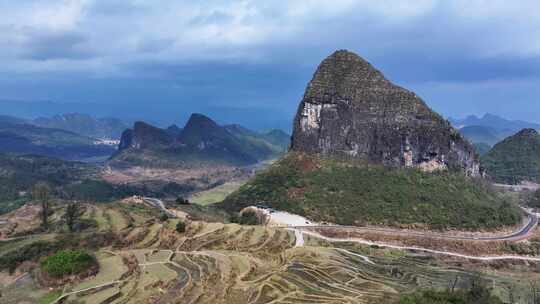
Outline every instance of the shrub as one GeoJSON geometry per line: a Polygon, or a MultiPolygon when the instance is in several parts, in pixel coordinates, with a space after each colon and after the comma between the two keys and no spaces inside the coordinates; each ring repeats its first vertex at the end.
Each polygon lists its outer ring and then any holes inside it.
{"type": "Polygon", "coordinates": [[[177,204],[182,205],[188,205],[190,204],[189,200],[184,198],[185,197],[177,197],[176,202],[177,204]]]}
{"type": "Polygon", "coordinates": [[[243,225],[256,225],[260,224],[259,218],[255,212],[248,211],[242,213],[239,220],[239,223],[243,225]]]}
{"type": "Polygon", "coordinates": [[[79,274],[97,265],[96,258],[82,250],[62,250],[53,255],[46,258],[41,261],[40,266],[41,270],[52,277],[59,278],[68,275],[79,274]]]}
{"type": "Polygon", "coordinates": [[[40,257],[51,254],[60,250],[81,248],[94,249],[101,247],[110,245],[118,241],[117,236],[111,232],[105,232],[103,233],[93,233],[84,235],[80,234],[72,234],[60,235],[51,241],[37,241],[23,246],[15,250],[10,251],[4,254],[0,255],[0,271],[4,270],[8,270],[12,274],[20,264],[26,261],[37,261],[40,257]]]}
{"type": "Polygon", "coordinates": [[[534,208],[540,208],[540,190],[537,190],[530,194],[527,196],[526,201],[527,206],[534,208]]]}
{"type": "Polygon", "coordinates": [[[186,230],[186,225],[183,221],[179,221],[176,225],[176,231],[179,233],[184,233],[186,230]]]}
{"type": "Polygon", "coordinates": [[[161,213],[159,219],[162,223],[163,222],[167,220],[168,220],[169,217],[168,216],[166,213],[161,213]]]}
{"type": "Polygon", "coordinates": [[[402,296],[400,300],[399,304],[472,304],[470,303],[479,304],[502,304],[503,302],[497,297],[492,294],[490,289],[485,286],[477,277],[471,282],[471,286],[467,289],[453,291],[449,290],[440,291],[434,290],[425,290],[402,296]]]}

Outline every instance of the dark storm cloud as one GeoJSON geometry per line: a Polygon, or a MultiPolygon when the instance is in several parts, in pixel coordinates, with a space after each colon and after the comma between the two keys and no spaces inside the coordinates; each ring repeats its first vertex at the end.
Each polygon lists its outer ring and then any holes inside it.
{"type": "Polygon", "coordinates": [[[106,105],[118,115],[135,116],[141,112],[157,120],[178,120],[190,111],[212,112],[223,121],[242,121],[255,125],[259,119],[254,113],[265,113],[280,126],[293,115],[306,85],[320,61],[337,49],[349,49],[362,55],[394,82],[416,91],[435,109],[446,115],[462,115],[496,110],[498,114],[519,118],[535,119],[540,112],[538,93],[540,73],[540,17],[535,13],[539,8],[536,1],[521,1],[519,5],[505,1],[381,1],[248,1],[79,1],[51,1],[0,2],[0,28],[10,28],[0,34],[0,62],[5,70],[0,77],[0,98],[52,100],[106,105]]]}
{"type": "Polygon", "coordinates": [[[87,38],[84,34],[77,32],[49,32],[33,31],[35,32],[25,33],[28,40],[28,42],[23,44],[24,50],[22,56],[25,59],[40,60],[65,59],[75,59],[80,60],[93,58],[96,54],[92,52],[86,44],[87,38]]]}

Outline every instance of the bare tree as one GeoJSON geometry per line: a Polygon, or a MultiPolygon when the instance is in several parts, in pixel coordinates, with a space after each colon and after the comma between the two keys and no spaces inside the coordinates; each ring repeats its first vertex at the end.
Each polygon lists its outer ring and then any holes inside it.
{"type": "Polygon", "coordinates": [[[66,210],[64,217],[65,218],[66,224],[70,232],[74,232],[74,229],[75,225],[81,214],[80,209],[79,203],[76,201],[72,201],[67,205],[66,210]]]}
{"type": "Polygon", "coordinates": [[[51,190],[48,184],[44,182],[38,182],[33,186],[32,193],[33,200],[40,203],[42,208],[41,212],[41,216],[42,224],[43,229],[47,230],[49,225],[48,221],[49,211],[49,204],[50,194],[51,190]]]}
{"type": "Polygon", "coordinates": [[[518,290],[516,285],[512,283],[507,283],[502,285],[502,287],[507,291],[508,297],[508,303],[513,304],[517,303],[516,299],[516,295],[518,290]]]}
{"type": "Polygon", "coordinates": [[[450,290],[452,294],[453,293],[454,293],[456,287],[459,280],[459,276],[456,276],[453,282],[452,283],[450,290]]]}
{"type": "Polygon", "coordinates": [[[535,304],[540,304],[540,299],[539,294],[540,292],[538,287],[538,283],[535,281],[530,281],[529,283],[531,294],[531,299],[530,303],[535,304]]]}

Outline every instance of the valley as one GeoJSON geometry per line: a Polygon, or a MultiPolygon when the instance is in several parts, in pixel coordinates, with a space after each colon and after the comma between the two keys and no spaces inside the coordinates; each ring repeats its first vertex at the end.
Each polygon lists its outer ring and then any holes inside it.
{"type": "MultiPolygon", "coordinates": [[[[184,126],[162,128],[139,120],[121,132],[117,149],[104,161],[91,163],[55,158],[48,155],[30,156],[21,151],[0,156],[4,194],[0,218],[0,299],[2,303],[78,303],[115,304],[138,303],[365,303],[416,304],[434,297],[460,297],[469,299],[467,303],[528,303],[536,297],[536,286],[540,281],[540,232],[538,214],[540,192],[533,188],[504,184],[534,183],[535,171],[522,169],[536,158],[538,133],[532,129],[521,130],[480,156],[467,137],[490,146],[496,139],[468,122],[480,124],[495,119],[491,116],[452,122],[458,130],[411,91],[393,84],[376,68],[355,53],[340,49],[324,59],[316,70],[300,102],[290,137],[280,130],[254,131],[235,124],[221,125],[201,113],[192,113],[184,126]]],[[[125,125],[115,119],[99,119],[73,114],[39,120],[42,128],[56,127],[84,133],[117,136],[125,125]]],[[[4,116],[6,123],[21,123],[4,116]]]]}

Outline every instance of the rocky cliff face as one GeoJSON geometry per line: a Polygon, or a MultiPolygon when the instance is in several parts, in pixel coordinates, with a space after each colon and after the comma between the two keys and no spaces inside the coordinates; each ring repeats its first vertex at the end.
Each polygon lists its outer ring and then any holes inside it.
{"type": "Polygon", "coordinates": [[[144,122],[135,122],[133,129],[128,129],[123,132],[121,138],[120,143],[118,149],[119,151],[124,150],[130,148],[138,149],[151,148],[159,148],[165,146],[171,145],[174,141],[174,137],[167,133],[165,130],[155,127],[144,122]]]}
{"type": "Polygon", "coordinates": [[[145,164],[165,163],[170,164],[188,162],[192,163],[199,162],[206,162],[223,163],[237,165],[250,165],[266,159],[278,156],[286,150],[286,145],[274,144],[273,138],[266,139],[266,134],[252,131],[239,126],[235,128],[229,128],[229,126],[221,126],[204,115],[194,113],[183,128],[172,126],[166,129],[162,129],[143,122],[136,122],[133,128],[125,130],[122,134],[118,150],[112,159],[118,162],[145,164]]]}
{"type": "Polygon", "coordinates": [[[392,166],[416,167],[426,171],[444,170],[449,169],[460,170],[471,176],[479,175],[479,162],[472,146],[445,120],[431,109],[414,93],[393,84],[385,78],[383,74],[362,58],[351,52],[342,50],[334,53],[321,63],[306,90],[295,118],[291,149],[295,151],[351,157],[392,166]]]}

